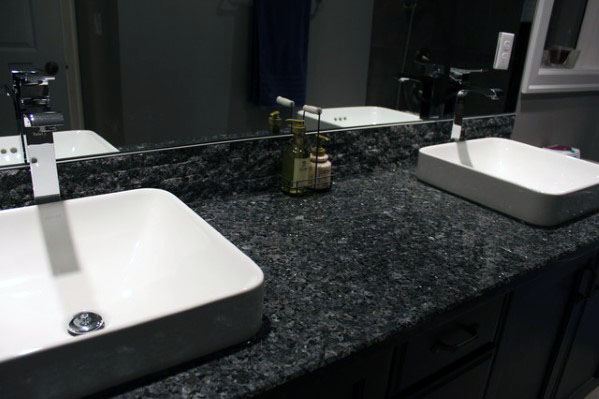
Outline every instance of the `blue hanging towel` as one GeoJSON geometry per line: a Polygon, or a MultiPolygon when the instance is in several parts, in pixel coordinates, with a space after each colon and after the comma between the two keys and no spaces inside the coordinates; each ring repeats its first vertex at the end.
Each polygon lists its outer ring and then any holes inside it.
{"type": "Polygon", "coordinates": [[[252,72],[251,76],[250,99],[255,104],[265,106],[274,106],[277,95],[291,99],[299,106],[305,105],[306,89],[308,46],[311,4],[311,0],[254,0],[253,36],[252,72]]]}

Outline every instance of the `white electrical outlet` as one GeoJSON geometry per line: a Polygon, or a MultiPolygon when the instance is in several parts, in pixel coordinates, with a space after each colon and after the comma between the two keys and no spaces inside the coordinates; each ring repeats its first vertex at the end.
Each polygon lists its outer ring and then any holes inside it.
{"type": "Polygon", "coordinates": [[[501,70],[507,70],[509,66],[512,51],[514,42],[515,35],[513,33],[499,32],[495,56],[494,63],[494,69],[501,70]]]}

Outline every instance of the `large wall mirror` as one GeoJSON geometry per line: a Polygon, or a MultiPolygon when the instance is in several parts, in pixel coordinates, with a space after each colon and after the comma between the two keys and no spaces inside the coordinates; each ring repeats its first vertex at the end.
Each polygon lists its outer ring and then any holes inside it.
{"type": "MultiPolygon", "coordinates": [[[[279,110],[282,121],[290,117],[290,110],[274,103],[278,95],[293,99],[298,106],[305,103],[323,107],[322,126],[326,130],[451,118],[457,91],[473,87],[501,89],[503,95],[496,102],[475,94],[467,99],[465,110],[467,116],[507,113],[515,111],[535,5],[534,0],[122,0],[3,0],[0,4],[0,83],[10,89],[13,70],[21,68],[44,68],[48,63],[59,66],[54,80],[49,83],[52,109],[64,113],[64,125],[54,135],[57,158],[69,158],[276,134],[277,118],[270,114],[279,110]],[[499,32],[514,34],[508,43],[498,46],[499,32]],[[495,69],[497,57],[506,61],[503,68],[495,69]]],[[[0,100],[0,149],[3,166],[23,162],[22,143],[12,101],[3,95],[0,100]]],[[[308,114],[308,128],[316,126],[308,114]]]]}

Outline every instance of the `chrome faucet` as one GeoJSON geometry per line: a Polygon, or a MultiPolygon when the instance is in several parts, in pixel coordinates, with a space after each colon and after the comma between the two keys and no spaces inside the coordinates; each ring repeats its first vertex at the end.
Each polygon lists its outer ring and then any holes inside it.
{"type": "Polygon", "coordinates": [[[38,204],[60,200],[60,189],[57,170],[53,138],[53,133],[65,123],[62,113],[51,110],[51,100],[49,90],[49,82],[54,80],[57,67],[49,63],[44,71],[33,69],[11,70],[12,78],[12,86],[7,85],[4,87],[8,95],[12,97],[19,131],[21,135],[24,151],[29,162],[33,188],[34,201],[38,204]]]}
{"type": "Polygon", "coordinates": [[[501,89],[495,88],[483,89],[485,88],[469,88],[461,90],[457,93],[454,114],[454,119],[451,134],[451,140],[456,141],[461,141],[465,140],[463,133],[463,117],[465,105],[465,98],[470,93],[475,93],[486,97],[491,100],[496,101],[500,99],[503,92],[501,89]]]}

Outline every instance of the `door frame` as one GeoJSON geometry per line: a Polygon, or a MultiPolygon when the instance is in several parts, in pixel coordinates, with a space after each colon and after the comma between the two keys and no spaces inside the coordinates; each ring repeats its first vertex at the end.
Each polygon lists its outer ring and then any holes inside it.
{"type": "Polygon", "coordinates": [[[59,0],[62,30],[63,32],[63,43],[65,62],[64,74],[66,78],[68,108],[69,106],[70,123],[71,129],[84,129],[84,118],[82,97],[81,90],[81,78],[79,60],[78,42],[76,17],[74,0],[59,0]]]}

